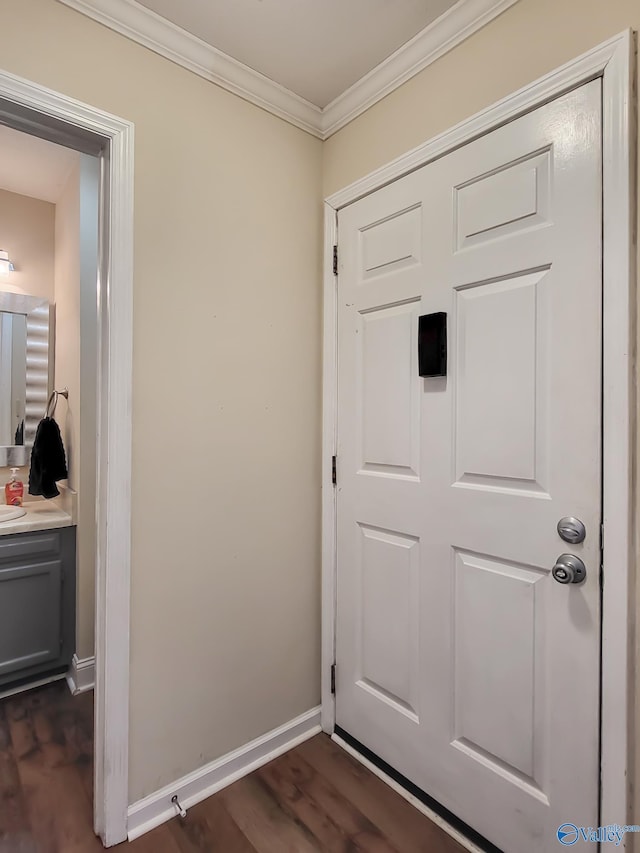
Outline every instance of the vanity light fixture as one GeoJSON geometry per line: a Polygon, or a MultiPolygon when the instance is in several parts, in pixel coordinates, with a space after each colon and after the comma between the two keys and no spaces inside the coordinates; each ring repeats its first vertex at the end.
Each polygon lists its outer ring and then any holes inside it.
{"type": "Polygon", "coordinates": [[[4,250],[0,249],[0,275],[7,275],[14,270],[14,264],[10,261],[8,253],[4,250]]]}

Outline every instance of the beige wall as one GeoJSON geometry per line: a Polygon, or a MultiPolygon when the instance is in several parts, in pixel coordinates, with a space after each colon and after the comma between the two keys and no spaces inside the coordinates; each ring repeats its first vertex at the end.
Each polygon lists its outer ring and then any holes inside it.
{"type": "Polygon", "coordinates": [[[48,202],[0,189],[0,248],[8,252],[10,259],[15,263],[15,270],[7,277],[0,278],[0,289],[42,298],[53,302],[54,294],[54,232],[55,206],[48,202]]]}
{"type": "MultiPolygon", "coordinates": [[[[48,202],[13,193],[0,189],[0,248],[6,250],[16,269],[7,277],[0,278],[0,290],[10,291],[54,301],[54,252],[55,206],[48,202]]],[[[0,490],[10,478],[10,468],[0,468],[0,490]]],[[[25,485],[25,498],[27,497],[28,465],[21,469],[20,476],[25,485]]],[[[0,495],[0,502],[4,503],[4,491],[0,495]]]]}
{"type": "Polygon", "coordinates": [[[0,67],[135,122],[135,236],[130,791],[132,801],[311,708],[319,702],[319,547],[321,142],[51,0],[3,0],[2,9],[5,38],[0,67]]]}

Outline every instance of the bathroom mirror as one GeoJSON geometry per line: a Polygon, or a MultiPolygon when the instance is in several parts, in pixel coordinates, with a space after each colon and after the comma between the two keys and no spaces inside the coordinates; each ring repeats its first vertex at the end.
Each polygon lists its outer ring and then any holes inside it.
{"type": "Polygon", "coordinates": [[[27,466],[37,426],[45,411],[52,383],[53,351],[51,346],[52,320],[52,308],[47,300],[15,293],[0,291],[0,466],[27,466]]]}
{"type": "Polygon", "coordinates": [[[26,315],[0,312],[0,446],[24,445],[24,422],[26,399],[26,315]]]}

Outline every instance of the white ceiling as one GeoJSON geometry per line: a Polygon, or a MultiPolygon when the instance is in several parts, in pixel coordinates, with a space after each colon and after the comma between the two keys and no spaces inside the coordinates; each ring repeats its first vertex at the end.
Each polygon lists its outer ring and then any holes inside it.
{"type": "Polygon", "coordinates": [[[80,155],[75,151],[28,134],[0,125],[0,189],[54,203],[58,201],[73,166],[77,161],[80,155]]]}
{"type": "Polygon", "coordinates": [[[142,5],[202,40],[306,99],[319,108],[323,108],[455,4],[457,0],[180,0],[138,0],[142,5]]]}

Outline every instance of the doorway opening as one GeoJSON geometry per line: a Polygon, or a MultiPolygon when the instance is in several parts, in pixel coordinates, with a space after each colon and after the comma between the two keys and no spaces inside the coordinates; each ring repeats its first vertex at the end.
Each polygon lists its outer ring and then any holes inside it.
{"type": "MultiPolygon", "coordinates": [[[[95,720],[93,828],[107,847],[127,839],[128,713],[130,549],[132,287],[133,237],[133,125],[123,120],[9,74],[0,71],[0,124],[6,133],[22,132],[37,142],[54,143],[71,153],[78,170],[77,202],[80,207],[89,197],[81,191],[83,172],[93,193],[93,270],[89,251],[75,255],[81,268],[85,262],[85,297],[77,306],[77,320],[94,329],[72,355],[65,351],[72,335],[58,336],[58,366],[73,362],[80,391],[93,400],[79,421],[69,418],[62,429],[70,439],[68,448],[71,471],[78,436],[93,434],[93,441],[85,441],[80,469],[95,486],[80,483],[79,493],[95,493],[95,513],[85,502],[82,547],[92,553],[95,570],[95,720]],[[95,454],[87,456],[86,447],[95,446],[95,454]]],[[[64,418],[75,402],[71,381],[62,389],[52,382],[49,411],[56,407],[56,418],[64,418]]],[[[75,657],[69,672],[69,684],[76,692],[91,683],[90,665],[81,653],[75,657]]],[[[52,533],[47,547],[54,548],[64,533],[52,533]]],[[[60,271],[60,288],[69,283],[69,271],[60,271]]],[[[58,684],[43,690],[67,690],[58,684]]],[[[41,530],[58,529],[45,523],[41,530]]],[[[52,569],[51,574],[59,582],[59,573],[52,569]]]]}
{"type": "Polygon", "coordinates": [[[49,772],[53,773],[50,809],[72,819],[68,805],[75,801],[86,825],[79,821],[77,832],[92,841],[91,801],[93,757],[92,696],[71,703],[68,696],[93,691],[95,675],[94,645],[96,524],[97,319],[99,159],[0,124],[0,241],[11,261],[0,276],[0,461],[16,467],[0,469],[0,481],[15,519],[0,524],[0,718],[16,793],[36,835],[42,804],[36,800],[49,772]],[[78,768],[77,780],[56,776],[59,764],[78,768]],[[39,766],[29,758],[36,753],[42,758],[39,766]],[[58,719],[66,720],[50,738],[58,719]],[[23,738],[32,736],[33,742],[27,749],[23,738]]]}

